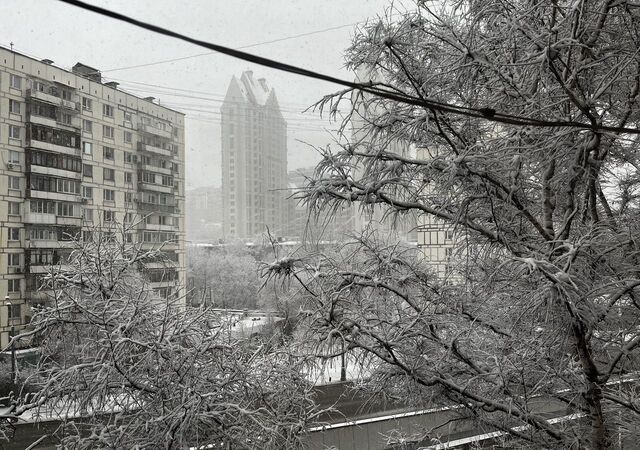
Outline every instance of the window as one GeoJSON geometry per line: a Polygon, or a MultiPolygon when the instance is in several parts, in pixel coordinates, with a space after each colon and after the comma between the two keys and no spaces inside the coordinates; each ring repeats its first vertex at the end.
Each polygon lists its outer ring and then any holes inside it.
{"type": "Polygon", "coordinates": [[[20,203],[16,202],[13,202],[9,201],[8,204],[8,214],[11,215],[20,215],[20,203]]]}
{"type": "Polygon", "coordinates": [[[130,192],[125,192],[125,202],[130,203],[133,201],[133,194],[130,192]]]}
{"type": "Polygon", "coordinates": [[[88,110],[91,111],[92,109],[92,100],[86,97],[83,97],[82,100],[82,106],[84,110],[88,110]]]}
{"type": "Polygon", "coordinates": [[[108,147],[104,146],[106,147],[103,147],[103,158],[107,160],[114,160],[114,148],[108,147]]]}
{"type": "Polygon", "coordinates": [[[115,181],[115,173],[114,169],[106,168],[104,168],[103,171],[103,180],[106,181],[115,181]]]}
{"type": "Polygon", "coordinates": [[[125,110],[124,115],[124,121],[127,122],[132,122],[132,114],[130,112],[126,112],[125,110]]]}
{"type": "Polygon", "coordinates": [[[132,221],[132,213],[125,213],[123,221],[125,223],[131,223],[132,221]]]}
{"type": "Polygon", "coordinates": [[[20,190],[20,178],[15,176],[9,176],[8,179],[8,188],[11,189],[16,190],[20,190]]]}
{"type": "MultiPolygon", "coordinates": [[[[30,230],[30,240],[57,240],[56,232],[53,230],[45,228],[39,228],[41,229],[36,228],[30,230]]],[[[53,202],[52,205],[53,207],[53,202]]]]}
{"type": "Polygon", "coordinates": [[[93,220],[93,209],[83,209],[83,217],[85,221],[92,222],[93,220]]]}
{"type": "Polygon", "coordinates": [[[93,234],[91,230],[83,230],[82,233],[82,239],[83,241],[88,242],[92,240],[93,234]]]}
{"type": "Polygon", "coordinates": [[[142,172],[142,180],[144,183],[148,183],[155,184],[155,182],[156,178],[154,173],[150,172],[142,172]]]}
{"type": "Polygon", "coordinates": [[[83,120],[83,131],[90,133],[92,133],[92,127],[93,123],[91,121],[84,119],[83,120]]]}
{"type": "Polygon", "coordinates": [[[93,176],[93,167],[92,165],[84,164],[83,167],[83,176],[85,177],[92,178],[93,176]]]}
{"type": "Polygon", "coordinates": [[[132,173],[130,172],[126,172],[124,173],[125,183],[132,183],[132,173]]]}
{"type": "Polygon", "coordinates": [[[92,143],[88,142],[83,142],[83,153],[87,155],[92,155],[92,143]]]}
{"type": "Polygon", "coordinates": [[[126,152],[125,150],[124,155],[124,159],[125,163],[133,163],[135,160],[135,156],[130,152],[126,152]]]}
{"type": "Polygon", "coordinates": [[[60,122],[67,125],[71,125],[72,120],[72,116],[69,114],[65,113],[61,113],[59,119],[60,122]]]}
{"type": "Polygon", "coordinates": [[[8,161],[6,162],[13,164],[20,164],[20,157],[18,152],[13,150],[10,150],[9,152],[8,161]]]}
{"type": "Polygon", "coordinates": [[[447,258],[451,257],[453,253],[453,249],[451,248],[445,248],[445,255],[447,258]]]}
{"type": "Polygon", "coordinates": [[[125,236],[125,242],[127,243],[131,243],[133,242],[133,238],[132,233],[126,233],[125,236]]]}
{"type": "Polygon", "coordinates": [[[89,199],[93,198],[93,187],[83,186],[83,198],[85,198],[89,199]]]}
{"type": "Polygon", "coordinates": [[[20,102],[10,99],[9,102],[9,109],[10,113],[20,114],[21,112],[21,106],[20,102]]]}
{"type": "Polygon", "coordinates": [[[21,134],[20,131],[20,127],[18,126],[13,125],[9,125],[9,138],[18,139],[20,139],[21,134]]]}
{"type": "Polygon", "coordinates": [[[132,143],[132,133],[127,131],[125,131],[124,134],[124,142],[127,143],[132,143]]]}
{"type": "Polygon", "coordinates": [[[20,77],[16,75],[10,74],[10,87],[17,89],[21,89],[21,77],[20,77]]]}
{"type": "Polygon", "coordinates": [[[451,240],[452,240],[454,236],[454,232],[451,230],[447,230],[446,233],[446,239],[451,240]]]}
{"type": "Polygon", "coordinates": [[[103,199],[106,201],[115,201],[115,190],[105,189],[103,191],[103,199]]]}
{"type": "MultiPolygon", "coordinates": [[[[16,293],[20,292],[20,279],[9,279],[8,282],[8,287],[7,291],[10,293],[16,293]]],[[[9,319],[16,319],[21,317],[21,305],[9,305],[9,319]]]]}
{"type": "Polygon", "coordinates": [[[10,267],[20,267],[20,253],[8,253],[7,255],[8,259],[8,264],[6,264],[10,267]]]}
{"type": "Polygon", "coordinates": [[[110,126],[104,125],[103,126],[103,137],[106,138],[113,139],[114,137],[114,128],[110,126]]]}
{"type": "Polygon", "coordinates": [[[162,177],[162,185],[167,186],[173,186],[173,177],[164,175],[162,177]]]}
{"type": "Polygon", "coordinates": [[[103,105],[103,115],[109,117],[113,117],[114,115],[114,110],[113,106],[104,104],[106,105],[103,105]]]}
{"type": "Polygon", "coordinates": [[[74,207],[75,205],[71,203],[59,202],[57,204],[57,214],[58,216],[67,217],[76,217],[74,213],[75,213],[75,209],[74,207]]]}
{"type": "Polygon", "coordinates": [[[104,211],[104,222],[111,222],[115,221],[115,215],[114,211],[110,211],[106,210],[108,211],[104,211]]]}
{"type": "Polygon", "coordinates": [[[167,217],[168,216],[158,216],[158,221],[159,225],[167,225],[168,222],[167,217]]]}
{"type": "Polygon", "coordinates": [[[11,241],[19,241],[20,239],[20,230],[19,228],[9,227],[8,230],[8,240],[11,241]]]}
{"type": "Polygon", "coordinates": [[[31,199],[30,202],[30,210],[32,213],[47,214],[55,214],[55,206],[54,202],[50,201],[42,200],[35,200],[31,199]]]}

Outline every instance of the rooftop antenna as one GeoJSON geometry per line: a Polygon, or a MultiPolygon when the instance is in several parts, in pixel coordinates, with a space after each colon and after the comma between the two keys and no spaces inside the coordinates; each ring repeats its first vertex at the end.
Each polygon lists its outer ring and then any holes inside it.
{"type": "Polygon", "coordinates": [[[10,42],[10,48],[12,52],[13,50],[14,43],[12,42],[10,42]]]}

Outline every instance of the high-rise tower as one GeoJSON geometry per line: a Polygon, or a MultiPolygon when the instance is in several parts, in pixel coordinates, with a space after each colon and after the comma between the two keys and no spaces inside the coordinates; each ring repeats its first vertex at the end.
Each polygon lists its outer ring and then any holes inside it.
{"type": "Polygon", "coordinates": [[[277,236],[283,235],[286,217],[287,177],[287,125],[281,113],[274,89],[269,87],[264,78],[254,79],[252,71],[245,71],[239,78],[233,77],[228,88],[221,110],[223,212],[223,235],[228,238],[252,238],[265,232],[268,227],[272,235],[277,236]]]}

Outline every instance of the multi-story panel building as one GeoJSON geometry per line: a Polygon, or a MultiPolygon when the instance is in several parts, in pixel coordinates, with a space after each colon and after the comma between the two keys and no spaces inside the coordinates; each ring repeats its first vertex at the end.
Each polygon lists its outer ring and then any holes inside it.
{"type": "Polygon", "coordinates": [[[250,238],[261,235],[268,227],[271,233],[277,236],[283,236],[287,212],[286,204],[287,188],[287,125],[281,113],[275,91],[268,86],[264,78],[255,80],[251,71],[245,71],[239,79],[233,76],[221,108],[223,211],[223,235],[228,238],[250,238]]]}
{"type": "MultiPolygon", "coordinates": [[[[456,233],[455,227],[432,215],[428,214],[419,214],[417,222],[417,245],[421,252],[424,259],[438,276],[449,281],[455,281],[455,274],[451,273],[451,265],[456,247],[460,244],[462,238],[460,233],[456,233]]],[[[438,148],[417,148],[417,158],[421,160],[431,160],[438,156],[438,148]]],[[[427,186],[425,191],[430,195],[436,197],[437,195],[430,186],[427,186]]]]}
{"type": "Polygon", "coordinates": [[[70,71],[54,66],[50,60],[37,60],[0,47],[0,300],[0,348],[7,344],[11,330],[18,332],[28,323],[32,305],[46,301],[46,293],[38,290],[41,278],[51,265],[65,260],[65,241],[91,229],[107,226],[109,222],[132,223],[131,232],[126,239],[150,249],[167,240],[163,248],[170,263],[151,264],[144,270],[154,288],[162,295],[180,294],[175,290],[184,285],[184,114],[155,104],[152,98],[141,98],[118,89],[117,83],[103,83],[99,71],[79,63],[70,71]]]}

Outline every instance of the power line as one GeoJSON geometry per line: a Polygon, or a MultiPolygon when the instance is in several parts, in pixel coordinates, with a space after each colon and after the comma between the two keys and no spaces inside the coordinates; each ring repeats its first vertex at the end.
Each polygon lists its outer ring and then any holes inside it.
{"type": "Polygon", "coordinates": [[[263,66],[305,77],[340,85],[391,100],[436,111],[484,119],[489,121],[521,126],[565,128],[572,128],[620,133],[640,134],[640,129],[602,125],[595,126],[587,123],[559,120],[541,120],[501,113],[491,108],[480,108],[468,107],[411,96],[392,87],[381,88],[381,83],[357,83],[274,60],[224,46],[200,40],[148,23],[127,16],[116,12],[77,0],[58,0],[65,3],[166,36],[174,38],[239,59],[263,66]]]}
{"type": "MultiPolygon", "coordinates": [[[[232,101],[226,100],[222,98],[209,98],[201,96],[196,96],[187,94],[179,93],[173,93],[165,91],[153,89],[139,87],[125,87],[126,91],[130,91],[148,93],[153,93],[159,95],[164,95],[172,97],[176,97],[180,98],[201,100],[214,103],[225,103],[223,102],[238,103],[240,104],[244,102],[238,101],[232,101]]],[[[293,108],[282,107],[278,101],[280,110],[299,114],[304,111],[293,108]]],[[[304,107],[305,109],[309,107],[309,105],[304,107]]]]}
{"type": "MultiPolygon", "coordinates": [[[[187,114],[186,119],[200,122],[204,123],[215,124],[222,124],[221,120],[214,118],[210,118],[205,116],[201,116],[189,114],[187,114]]],[[[307,128],[292,126],[287,126],[287,130],[304,132],[307,133],[331,133],[331,131],[327,129],[315,128],[307,128]]]]}
{"type": "MultiPolygon", "coordinates": [[[[238,49],[245,49],[279,42],[298,38],[313,35],[344,28],[352,27],[365,22],[364,21],[354,23],[336,26],[304,33],[293,35],[271,40],[247,45],[236,48],[238,49]]],[[[205,56],[215,55],[219,52],[212,52],[202,53],[181,57],[130,66],[104,70],[100,72],[104,73],[131,69],[151,66],[180,61],[205,56]]]]}

